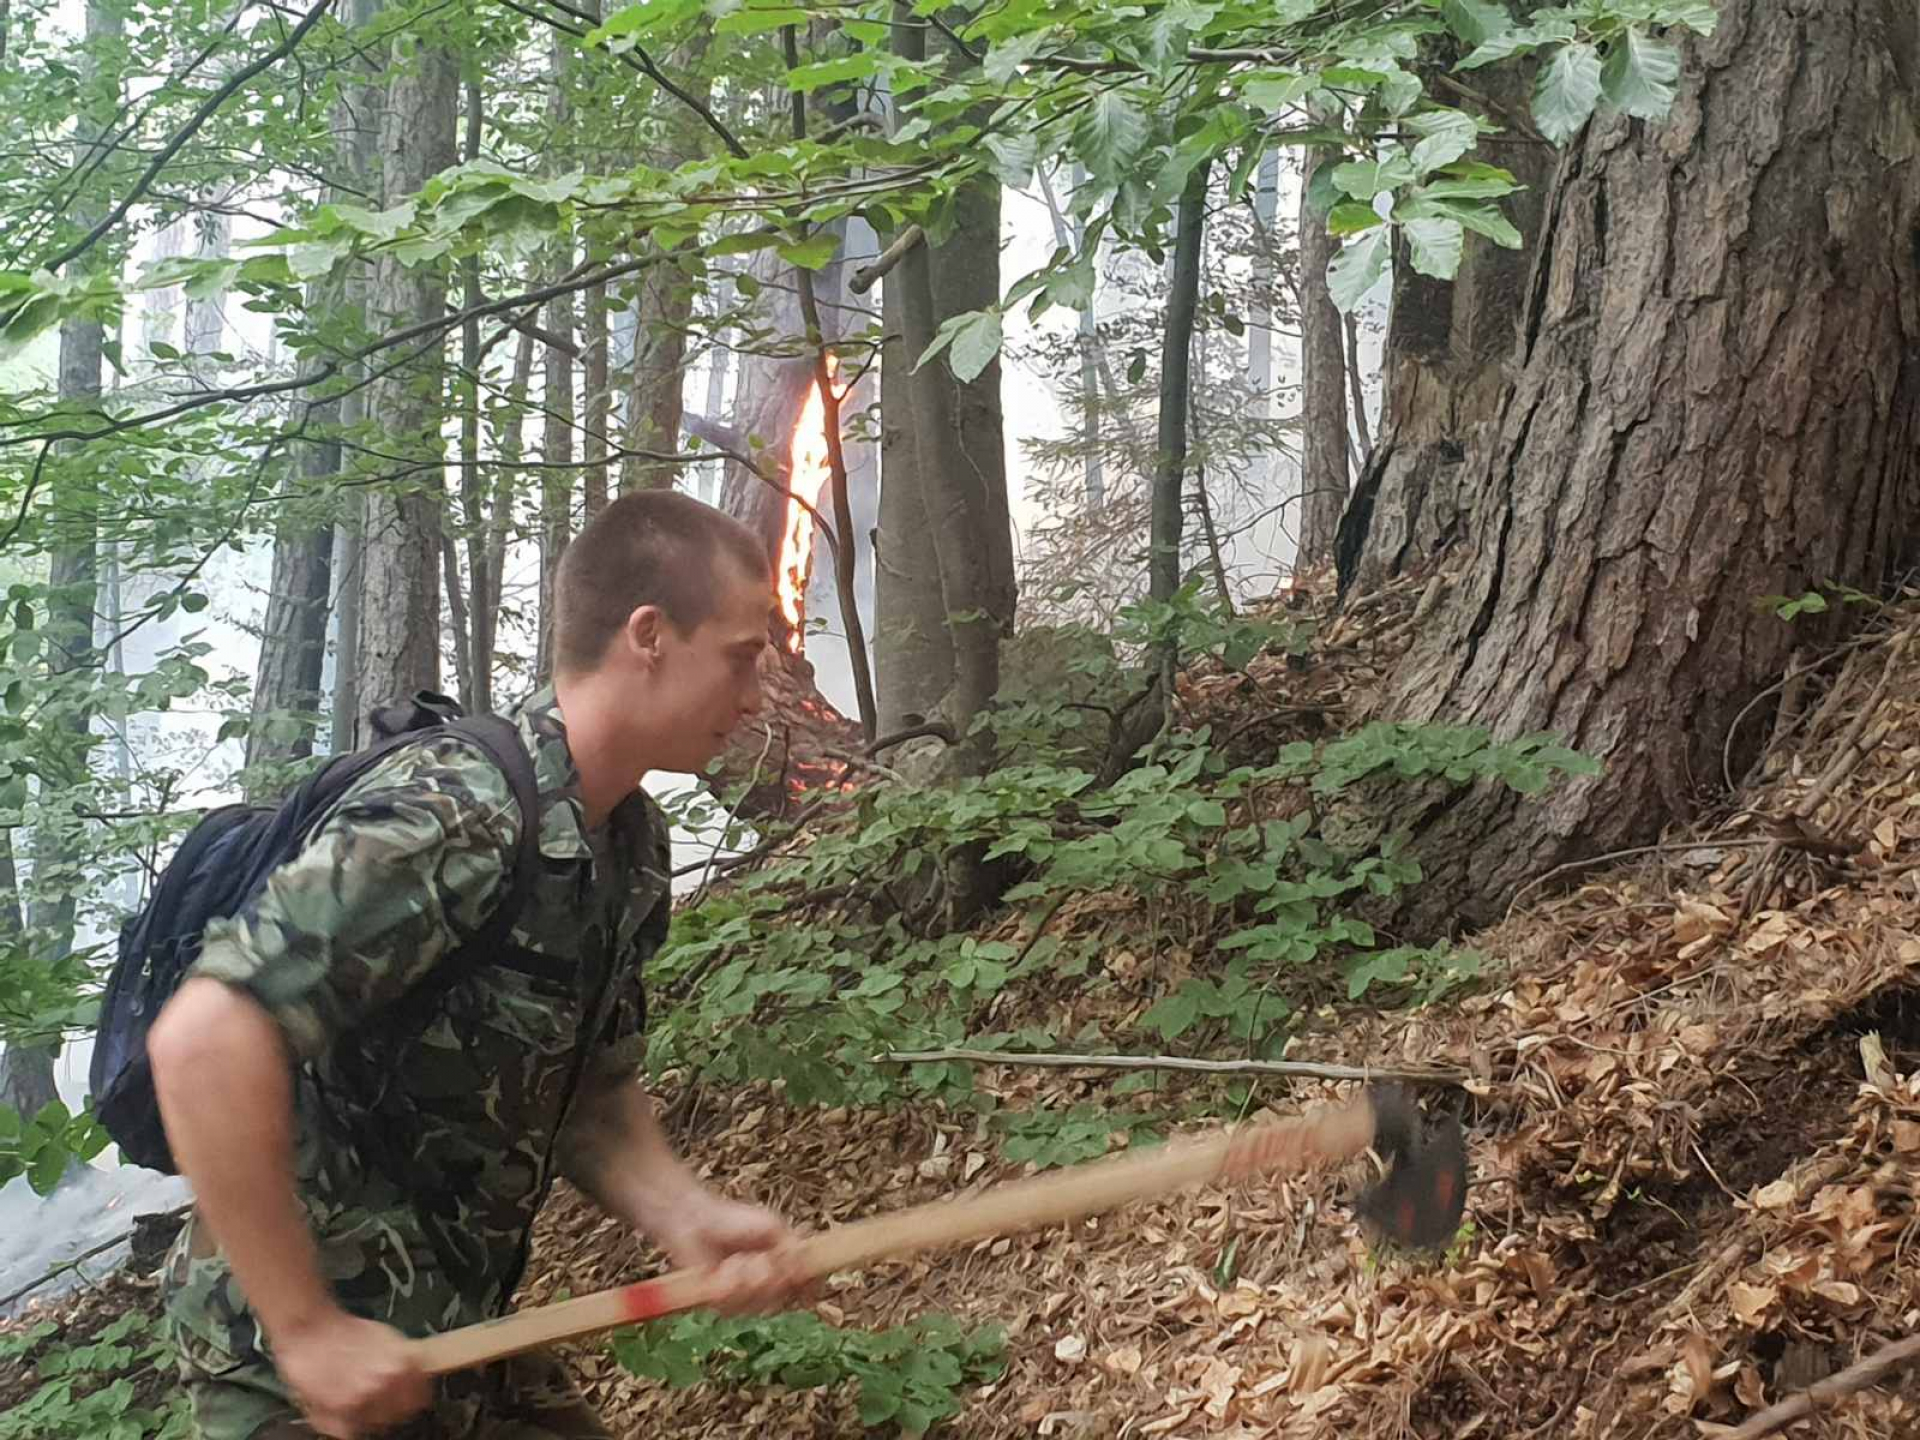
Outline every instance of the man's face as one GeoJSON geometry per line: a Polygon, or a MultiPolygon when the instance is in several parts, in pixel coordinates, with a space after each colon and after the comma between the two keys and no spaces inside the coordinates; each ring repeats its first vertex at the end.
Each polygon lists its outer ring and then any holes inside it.
{"type": "Polygon", "coordinates": [[[741,723],[759,711],[763,700],[758,666],[768,642],[769,614],[775,602],[769,580],[723,561],[713,577],[718,591],[712,615],[688,633],[668,621],[659,627],[659,650],[652,679],[656,759],[652,763],[665,770],[699,772],[724,749],[730,736],[741,723]]]}

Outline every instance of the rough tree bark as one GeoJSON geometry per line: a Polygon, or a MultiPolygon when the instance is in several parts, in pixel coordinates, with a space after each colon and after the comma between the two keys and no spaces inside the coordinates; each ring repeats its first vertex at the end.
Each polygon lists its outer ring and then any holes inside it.
{"type": "Polygon", "coordinates": [[[1755,606],[1756,599],[1835,582],[1874,589],[1913,544],[1920,507],[1916,407],[1920,402],[1920,129],[1915,125],[1920,53],[1913,17],[1882,0],[1724,0],[1715,36],[1687,44],[1679,97],[1667,124],[1597,121],[1567,157],[1547,200],[1543,252],[1525,300],[1515,380],[1469,465],[1473,549],[1467,574],[1397,671],[1384,710],[1394,718],[1485,725],[1499,738],[1546,730],[1605,763],[1600,777],[1562,780],[1534,803],[1493,788],[1403,805],[1390,823],[1409,828],[1428,879],[1413,891],[1402,928],[1414,934],[1493,917],[1518,886],[1556,864],[1648,841],[1669,821],[1690,817],[1719,768],[1729,724],[1808,637],[1755,606]]]}
{"type": "Polygon", "coordinates": [[[953,681],[954,654],[938,580],[938,565],[924,501],[911,370],[914,357],[905,351],[899,284],[887,282],[883,293],[883,322],[887,339],[881,374],[882,479],[875,543],[877,705],[881,732],[894,732],[935,713],[953,681]]]}
{"type": "MultiPolygon", "coordinates": [[[[393,467],[408,472],[397,484],[368,493],[361,559],[361,601],[358,679],[363,708],[439,686],[440,608],[444,446],[441,438],[444,341],[439,335],[409,347],[405,361],[370,387],[368,410],[381,421],[384,451],[400,458],[393,467]]],[[[456,56],[440,45],[416,45],[403,36],[395,40],[379,145],[384,202],[389,207],[418,192],[428,179],[455,165],[459,76],[456,56]]],[[[432,265],[408,268],[384,254],[376,263],[369,308],[376,332],[439,318],[445,313],[445,279],[432,265]]]]}
{"type": "Polygon", "coordinates": [[[1314,212],[1308,203],[1313,175],[1321,164],[1337,163],[1339,152],[1319,147],[1309,151],[1301,185],[1298,228],[1302,311],[1302,463],[1296,570],[1317,564],[1331,552],[1348,491],[1348,425],[1342,320],[1327,288],[1326,269],[1337,247],[1328,231],[1326,214],[1314,212]]]}
{"type": "Polygon", "coordinates": [[[1382,413],[1377,439],[1340,522],[1335,552],[1341,590],[1372,587],[1433,556],[1465,534],[1462,488],[1468,445],[1497,411],[1507,379],[1505,364],[1512,352],[1557,154],[1547,143],[1516,133],[1509,115],[1525,115],[1534,72],[1530,65],[1492,66],[1478,77],[1484,95],[1498,107],[1486,117],[1507,128],[1507,138],[1492,154],[1525,188],[1507,199],[1504,208],[1526,243],[1521,250],[1507,250],[1471,233],[1453,283],[1418,275],[1402,253],[1396,253],[1392,310],[1385,350],[1382,413]]]}
{"type": "MultiPolygon", "coordinates": [[[[1002,187],[984,176],[953,197],[953,231],[938,245],[913,246],[884,282],[886,347],[882,359],[883,483],[876,539],[876,657],[881,731],[898,729],[916,715],[942,715],[961,732],[997,686],[999,643],[1013,631],[1017,598],[1003,431],[999,358],[971,382],[961,384],[942,360],[913,373],[914,364],[946,318],[999,303],[1002,187]],[[971,529],[971,554],[955,555],[938,537],[957,518],[971,529]],[[992,618],[985,624],[956,624],[950,616],[978,612],[992,618]],[[959,575],[946,572],[957,560],[968,569],[959,575]]],[[[925,34],[915,25],[898,31],[902,51],[924,51],[925,34]]],[[[1065,223],[1053,206],[1057,235],[1065,223]]],[[[969,63],[950,50],[950,64],[969,63]]]]}
{"type": "MultiPolygon", "coordinates": [[[[311,518],[312,503],[338,481],[344,456],[338,429],[347,414],[346,402],[337,397],[319,400],[306,417],[316,437],[300,445],[296,470],[283,491],[294,512],[276,524],[267,606],[263,620],[245,758],[248,767],[311,755],[317,730],[307,725],[274,726],[268,718],[278,713],[319,713],[336,549],[336,525],[311,518]]],[[[350,202],[368,186],[373,139],[360,113],[367,86],[352,86],[338,98],[331,117],[334,157],[342,181],[331,188],[333,202],[350,202]]],[[[320,278],[308,288],[308,310],[315,316],[339,315],[359,298],[356,286],[343,274],[320,278]]]]}

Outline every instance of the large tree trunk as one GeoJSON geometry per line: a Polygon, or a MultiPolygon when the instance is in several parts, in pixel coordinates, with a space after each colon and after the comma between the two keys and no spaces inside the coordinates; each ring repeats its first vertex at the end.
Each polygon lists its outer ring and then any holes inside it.
{"type": "MultiPolygon", "coordinates": [[[[386,452],[402,457],[396,466],[409,472],[396,488],[375,490],[368,495],[361,559],[362,576],[358,683],[362,709],[439,686],[441,625],[440,606],[444,446],[441,438],[444,340],[438,336],[409,345],[405,361],[371,387],[368,407],[381,424],[386,452]]],[[[392,77],[381,122],[379,151],[385,204],[391,206],[417,193],[431,177],[455,165],[459,74],[455,55],[438,45],[417,45],[405,37],[394,40],[392,77]]],[[[440,318],[445,312],[445,277],[430,264],[410,269],[384,254],[376,264],[370,308],[378,332],[440,318]]]]}
{"type": "Polygon", "coordinates": [[[875,547],[876,629],[876,680],[880,730],[884,733],[898,730],[936,713],[953,680],[953,646],[938,580],[939,570],[925,505],[911,375],[913,360],[902,337],[900,286],[888,282],[884,294],[884,331],[888,338],[881,362],[882,479],[875,547]]]}
{"type": "Polygon", "coordinates": [[[1298,226],[1302,312],[1302,463],[1296,570],[1317,564],[1331,552],[1349,484],[1345,357],[1340,314],[1329,293],[1325,271],[1337,247],[1328,231],[1327,216],[1310,208],[1309,196],[1313,175],[1321,164],[1339,163],[1338,151],[1314,148],[1301,180],[1298,226]]]}
{"type": "MultiPolygon", "coordinates": [[[[1469,573],[1396,671],[1386,709],[1398,719],[1484,725],[1502,739],[1545,729],[1605,763],[1602,776],[1564,780],[1531,804],[1493,787],[1400,810],[1428,879],[1412,891],[1406,928],[1418,933],[1493,917],[1518,886],[1556,864],[1652,840],[1667,822],[1692,816],[1720,768],[1729,724],[1808,638],[1754,603],[1831,582],[1875,589],[1914,539],[1920,496],[1915,450],[1920,381],[1919,164],[1915,26],[1880,0],[1837,0],[1817,8],[1782,0],[1725,0],[1715,36],[1688,44],[1679,97],[1668,124],[1597,121],[1566,159],[1547,202],[1544,251],[1524,306],[1517,376],[1469,469],[1473,548],[1469,573]]],[[[1758,731],[1745,731],[1735,759],[1748,759],[1758,731]]]]}
{"type": "MultiPolygon", "coordinates": [[[[633,322],[633,341],[624,438],[625,449],[669,453],[680,450],[687,329],[692,317],[693,289],[686,275],[670,263],[656,263],[642,273],[633,322]]],[[[629,455],[622,463],[622,491],[651,488],[670,489],[676,482],[679,466],[648,461],[644,456],[629,455]]]]}
{"type": "MultiPolygon", "coordinates": [[[[1001,411],[1001,367],[997,360],[971,382],[960,384],[941,361],[911,375],[920,351],[906,335],[903,302],[905,261],[885,285],[887,348],[883,356],[882,415],[885,471],[878,522],[876,663],[881,731],[902,727],[909,715],[934,715],[956,683],[956,638],[937,554],[929,498],[940,493],[930,465],[950,456],[962,482],[979,489],[985,524],[975,541],[985,565],[985,608],[998,618],[999,636],[1011,634],[1016,598],[1001,411]],[[915,389],[930,375],[944,393],[950,424],[939,428],[915,389]]],[[[998,301],[1001,194],[997,182],[981,181],[955,196],[954,231],[943,245],[923,255],[931,275],[935,328],[948,317],[993,306],[998,301]]]]}
{"type": "MultiPolygon", "coordinates": [[[[1340,527],[1335,552],[1341,590],[1378,584],[1431,557],[1465,534],[1463,485],[1467,448],[1497,410],[1508,378],[1503,364],[1512,353],[1557,153],[1548,145],[1510,134],[1493,155],[1525,188],[1505,200],[1504,208],[1526,243],[1522,250],[1508,250],[1470,232],[1457,275],[1451,283],[1420,276],[1407,261],[1403,246],[1396,255],[1393,301],[1386,347],[1381,435],[1358,479],[1340,527]]],[[[1489,68],[1480,82],[1489,98],[1509,111],[1525,113],[1532,82],[1532,66],[1510,65],[1489,68]]]]}

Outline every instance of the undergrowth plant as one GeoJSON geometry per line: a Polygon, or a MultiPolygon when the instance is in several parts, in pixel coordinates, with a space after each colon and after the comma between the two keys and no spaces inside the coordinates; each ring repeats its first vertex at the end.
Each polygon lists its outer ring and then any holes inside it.
{"type": "MultiPolygon", "coordinates": [[[[1333,843],[1320,819],[1347,791],[1403,783],[1500,784],[1535,793],[1558,772],[1592,772],[1592,763],[1541,734],[1498,743],[1477,728],[1377,723],[1331,741],[1289,743],[1256,764],[1232,760],[1208,729],[1163,734],[1134,768],[1102,787],[1085,753],[1084,713],[1111,709],[1127,676],[1111,636],[1062,628],[1047,658],[1055,684],[1013,685],[990,719],[1002,754],[1020,757],[985,776],[946,784],[880,783],[857,794],[842,821],[681,914],[655,966],[649,1065],[720,1084],[778,1080],[795,1104],[877,1104],[913,1095],[992,1113],[965,1063],[874,1064],[881,1051],[1057,1047],[1061,1039],[1036,1026],[1008,1034],[991,1023],[1008,997],[1041,978],[1099,987],[1123,983],[1084,942],[1013,942],[941,930],[939,892],[943,857],[970,847],[1012,879],[1004,898],[1043,917],[1073,893],[1118,897],[1132,914],[1176,917],[1191,974],[1159,963],[1173,936],[1126,936],[1130,948],[1151,955],[1154,993],[1131,1036],[1082,1035],[1079,1041],[1272,1057],[1286,1042],[1298,1003],[1336,986],[1348,996],[1398,1004],[1430,1000],[1475,972],[1476,957],[1449,950],[1383,945],[1355,906],[1420,883],[1421,870],[1396,837],[1356,847],[1333,843]]],[[[1009,1147],[1040,1163],[1058,1163],[1105,1149],[1113,1118],[1066,1114],[995,1121],[1009,1147]]],[[[1261,646],[1293,650],[1301,635],[1288,621],[1214,619],[1201,633],[1227,668],[1243,667],[1261,646]]],[[[1137,650],[1170,618],[1140,606],[1122,639],[1137,650]]]]}
{"type": "Polygon", "coordinates": [[[933,1316],[881,1331],[836,1328],[809,1311],[764,1318],[726,1319],[705,1311],[659,1320],[616,1337],[613,1346],[618,1361],[635,1374],[683,1387],[709,1380],[780,1385],[806,1389],[852,1382],[857,1385],[859,1416],[863,1425],[895,1425],[916,1436],[959,1410],[961,1389],[997,1379],[1003,1370],[1004,1334],[995,1326],[966,1329],[949,1317],[933,1316]]]}
{"type": "Polygon", "coordinates": [[[0,1413],[0,1440],[183,1440],[192,1433],[185,1397],[169,1384],[167,1400],[159,1407],[141,1403],[141,1379],[155,1371],[172,1374],[172,1348],[155,1321],[138,1312],[123,1314],[86,1343],[42,1345],[58,1335],[58,1326],[46,1321],[0,1338],[0,1364],[19,1361],[39,1351],[33,1367],[40,1386],[25,1400],[0,1413]]]}

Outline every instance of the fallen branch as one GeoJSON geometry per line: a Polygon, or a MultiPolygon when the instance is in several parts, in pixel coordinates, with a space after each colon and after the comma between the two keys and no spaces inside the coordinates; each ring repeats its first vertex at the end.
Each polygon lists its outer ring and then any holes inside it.
{"type": "Polygon", "coordinates": [[[1416,1083],[1463,1084],[1469,1077],[1465,1071],[1440,1067],[1356,1067],[1310,1062],[1237,1060],[1221,1061],[1159,1055],[1146,1056],[1088,1055],[950,1049],[919,1052],[887,1052],[873,1057],[874,1063],[904,1064],[947,1061],[1059,1068],[1162,1069],[1221,1074],[1269,1074],[1338,1081],[1402,1081],[1416,1083]]]}
{"type": "Polygon", "coordinates": [[[1920,1357],[1920,1337],[1911,1337],[1884,1347],[1872,1355],[1753,1416],[1738,1427],[1717,1432],[1727,1440],[1759,1440],[1852,1394],[1876,1384],[1890,1371],[1920,1357]]]}

